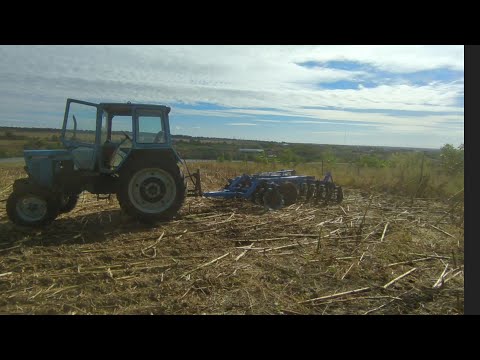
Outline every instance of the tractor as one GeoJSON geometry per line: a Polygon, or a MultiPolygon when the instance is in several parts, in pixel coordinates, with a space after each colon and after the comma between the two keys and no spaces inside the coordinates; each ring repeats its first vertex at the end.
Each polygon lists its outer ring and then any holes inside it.
{"type": "MultiPolygon", "coordinates": [[[[8,216],[15,224],[26,226],[41,226],[51,223],[59,214],[71,211],[75,206],[82,192],[87,191],[102,199],[115,193],[121,208],[129,215],[147,223],[174,218],[183,203],[186,195],[186,179],[179,166],[181,159],[172,146],[169,123],[169,107],[161,105],[122,103],[102,103],[98,104],[72,99],[67,99],[61,137],[64,148],[57,150],[25,150],[24,155],[28,177],[14,181],[13,191],[7,200],[6,208],[8,216]]],[[[193,174],[197,175],[199,187],[199,174],[193,174]]]]}

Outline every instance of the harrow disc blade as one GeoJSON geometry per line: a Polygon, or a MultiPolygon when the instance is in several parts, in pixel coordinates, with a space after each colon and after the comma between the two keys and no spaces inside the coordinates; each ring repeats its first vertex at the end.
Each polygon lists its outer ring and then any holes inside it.
{"type": "Polygon", "coordinates": [[[284,206],[284,201],[283,197],[277,188],[270,188],[265,191],[265,193],[263,197],[263,202],[265,207],[273,210],[277,210],[284,206]]]}
{"type": "Polygon", "coordinates": [[[316,189],[315,188],[315,184],[310,184],[307,191],[306,196],[305,202],[307,202],[312,198],[315,196],[316,189]]]}

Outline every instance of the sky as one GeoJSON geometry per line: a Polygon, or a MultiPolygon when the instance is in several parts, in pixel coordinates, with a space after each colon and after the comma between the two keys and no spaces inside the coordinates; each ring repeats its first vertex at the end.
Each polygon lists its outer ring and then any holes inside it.
{"type": "Polygon", "coordinates": [[[170,125],[173,134],[242,139],[327,144],[438,148],[447,143],[457,146],[464,142],[464,46],[420,45],[268,45],[187,45],[145,46],[63,45],[54,46],[10,45],[0,47],[0,126],[61,128],[66,98],[96,102],[123,102],[160,104],[171,106],[170,125]]]}

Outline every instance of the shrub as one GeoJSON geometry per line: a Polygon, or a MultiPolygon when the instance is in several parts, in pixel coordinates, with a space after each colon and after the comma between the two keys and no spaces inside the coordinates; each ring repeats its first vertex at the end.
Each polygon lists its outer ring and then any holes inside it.
{"type": "Polygon", "coordinates": [[[463,144],[456,148],[449,144],[445,144],[441,149],[441,153],[440,157],[441,161],[441,165],[447,173],[451,175],[459,173],[464,171],[464,146],[463,144]]]}
{"type": "Polygon", "coordinates": [[[366,167],[377,168],[382,168],[387,166],[387,161],[384,160],[375,155],[363,155],[357,160],[357,164],[360,166],[366,167]]]}

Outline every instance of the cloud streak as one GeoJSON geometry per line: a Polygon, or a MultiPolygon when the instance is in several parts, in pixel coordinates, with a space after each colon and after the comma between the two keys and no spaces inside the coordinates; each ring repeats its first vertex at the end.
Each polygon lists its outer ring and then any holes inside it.
{"type": "Polygon", "coordinates": [[[232,126],[255,126],[258,124],[252,123],[228,123],[225,125],[232,126]]]}
{"type": "MultiPolygon", "coordinates": [[[[285,125],[311,126],[312,130],[332,122],[366,128],[368,124],[381,125],[407,139],[408,132],[435,126],[438,135],[437,146],[442,145],[442,136],[451,136],[452,125],[447,122],[455,122],[456,139],[462,142],[464,85],[463,72],[463,46],[0,46],[0,124],[35,124],[35,114],[39,126],[59,126],[66,98],[71,97],[96,102],[136,102],[164,104],[172,107],[172,119],[203,119],[208,122],[247,127],[271,124],[281,128],[285,125]],[[408,111],[418,113],[412,117],[401,113],[408,111]],[[339,85],[347,83],[353,85],[348,88],[339,85]],[[201,108],[200,104],[213,105],[201,108]]],[[[274,133],[278,141],[293,135],[291,131],[274,133]]],[[[309,141],[299,134],[296,141],[309,141]]]]}

